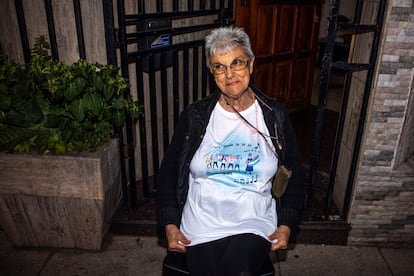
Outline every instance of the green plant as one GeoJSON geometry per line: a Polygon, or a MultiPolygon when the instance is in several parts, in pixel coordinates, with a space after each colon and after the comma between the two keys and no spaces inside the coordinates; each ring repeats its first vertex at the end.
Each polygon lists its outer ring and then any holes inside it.
{"type": "Polygon", "coordinates": [[[128,88],[128,81],[118,74],[119,68],[112,65],[91,64],[84,60],[80,60],[72,65],[68,65],[52,59],[48,54],[49,45],[41,35],[36,40],[32,53],[30,62],[22,66],[10,61],[6,56],[0,56],[0,151],[27,151],[61,153],[81,151],[86,152],[94,151],[99,145],[108,141],[113,133],[113,129],[121,128],[127,116],[137,118],[143,106],[124,93],[128,88]]]}

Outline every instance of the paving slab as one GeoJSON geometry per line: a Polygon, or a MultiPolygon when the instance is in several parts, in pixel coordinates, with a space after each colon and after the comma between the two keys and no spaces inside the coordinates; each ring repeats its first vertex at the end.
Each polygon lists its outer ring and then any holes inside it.
{"type": "Polygon", "coordinates": [[[161,275],[162,267],[162,261],[165,254],[165,249],[159,245],[156,238],[152,237],[120,236],[115,236],[103,250],[104,251],[96,252],[80,251],[76,252],[72,251],[62,251],[54,253],[40,274],[41,276],[58,275],[107,275],[116,276],[143,275],[148,276],[157,275],[161,275]]]}
{"type": "Polygon", "coordinates": [[[15,248],[5,232],[1,230],[0,233],[0,275],[27,276],[32,276],[38,275],[39,271],[41,271],[42,267],[46,264],[51,253],[50,250],[38,249],[15,248]]]}
{"type": "Polygon", "coordinates": [[[414,249],[402,248],[379,248],[384,258],[387,265],[388,265],[394,276],[414,276],[414,249]]]}
{"type": "Polygon", "coordinates": [[[293,248],[277,253],[278,261],[275,265],[277,270],[281,276],[299,275],[303,276],[310,275],[333,275],[337,276],[346,275],[365,275],[369,276],[392,275],[389,269],[385,263],[378,249],[374,247],[362,247],[317,245],[295,244],[293,248]]]}

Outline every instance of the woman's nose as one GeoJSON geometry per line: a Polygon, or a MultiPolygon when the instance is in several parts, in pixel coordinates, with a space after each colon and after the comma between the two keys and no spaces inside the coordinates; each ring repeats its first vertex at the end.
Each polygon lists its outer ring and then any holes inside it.
{"type": "Polygon", "coordinates": [[[230,67],[226,67],[225,75],[227,79],[228,78],[231,79],[233,74],[233,71],[231,67],[229,66],[230,67]]]}

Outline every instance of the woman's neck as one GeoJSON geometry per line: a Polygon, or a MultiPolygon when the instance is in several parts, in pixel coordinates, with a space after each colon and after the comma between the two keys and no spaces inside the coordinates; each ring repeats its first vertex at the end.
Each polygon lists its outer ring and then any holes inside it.
{"type": "Polygon", "coordinates": [[[252,92],[250,88],[247,88],[242,94],[241,96],[237,98],[233,98],[221,92],[221,96],[219,101],[222,107],[226,110],[231,112],[235,112],[234,109],[240,112],[247,109],[248,108],[254,103],[255,99],[254,93],[252,92]]]}

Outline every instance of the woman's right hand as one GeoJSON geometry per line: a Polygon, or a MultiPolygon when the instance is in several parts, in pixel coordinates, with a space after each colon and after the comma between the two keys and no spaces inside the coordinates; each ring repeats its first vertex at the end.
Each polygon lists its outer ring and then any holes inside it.
{"type": "Polygon", "coordinates": [[[170,251],[174,251],[182,253],[186,253],[186,245],[190,244],[190,242],[182,233],[175,224],[169,224],[165,226],[168,250],[170,251]]]}

